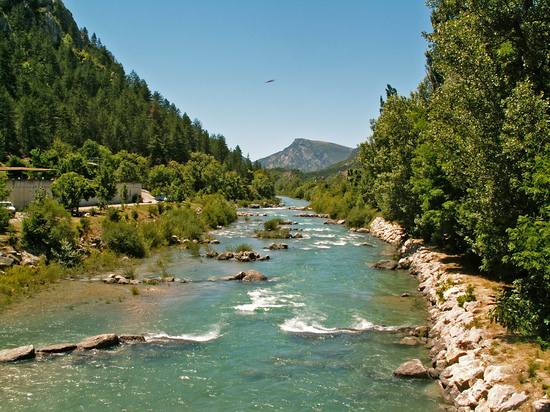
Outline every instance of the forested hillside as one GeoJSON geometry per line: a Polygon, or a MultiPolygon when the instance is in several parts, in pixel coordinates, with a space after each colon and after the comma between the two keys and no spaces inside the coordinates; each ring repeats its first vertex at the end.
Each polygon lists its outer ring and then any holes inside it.
{"type": "Polygon", "coordinates": [[[223,136],[210,134],[197,119],[193,120],[157,92],[152,92],[145,81],[134,72],[128,74],[95,33],[90,36],[85,28],[79,29],[71,14],[59,0],[0,0],[0,160],[10,166],[27,166],[56,169],[55,176],[72,171],[92,179],[100,172],[87,164],[90,159],[104,161],[117,180],[141,181],[153,191],[163,191],[178,200],[201,190],[214,193],[227,187],[232,188],[226,195],[230,198],[252,198],[260,195],[250,186],[261,167],[243,156],[239,147],[229,149],[223,136]]]}

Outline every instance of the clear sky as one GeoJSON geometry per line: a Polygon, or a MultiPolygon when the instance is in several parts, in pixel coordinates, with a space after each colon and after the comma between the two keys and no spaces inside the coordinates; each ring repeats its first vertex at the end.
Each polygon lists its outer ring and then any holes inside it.
{"type": "Polygon", "coordinates": [[[421,35],[422,31],[430,32],[429,9],[422,0],[95,0],[63,0],[80,28],[87,27],[90,36],[94,33],[123,66],[127,74],[133,70],[146,81],[152,91],[158,91],[192,119],[198,118],[209,133],[224,135],[230,148],[238,145],[253,161],[284,149],[296,138],[333,142],[354,148],[371,134],[370,120],[379,115],[379,100],[388,83],[407,96],[424,79],[426,42],[421,35]]]}

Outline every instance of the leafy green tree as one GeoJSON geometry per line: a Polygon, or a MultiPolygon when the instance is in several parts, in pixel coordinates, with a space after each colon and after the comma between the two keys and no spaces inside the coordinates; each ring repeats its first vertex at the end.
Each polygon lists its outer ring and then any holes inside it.
{"type": "Polygon", "coordinates": [[[122,206],[124,209],[124,207],[128,202],[128,189],[126,183],[123,183],[121,189],[121,196],[122,206]]]}
{"type": "Polygon", "coordinates": [[[118,192],[113,170],[111,167],[104,165],[106,166],[101,166],[98,174],[95,180],[95,193],[98,198],[100,208],[104,209],[108,203],[110,201],[115,197],[118,192]]]}
{"type": "Polygon", "coordinates": [[[5,172],[0,172],[0,200],[7,200],[11,193],[11,189],[6,187],[7,179],[8,178],[5,172]]]}
{"type": "Polygon", "coordinates": [[[387,101],[382,101],[381,114],[377,120],[372,122],[373,133],[367,142],[362,144],[359,157],[364,169],[362,176],[364,183],[363,187],[368,191],[363,196],[364,201],[378,207],[387,219],[398,222],[409,228],[414,227],[414,219],[419,210],[418,200],[411,189],[412,163],[416,149],[422,143],[421,132],[425,126],[426,109],[422,98],[417,94],[412,94],[410,98],[399,96],[394,89],[389,86],[387,101]]]}
{"type": "Polygon", "coordinates": [[[60,200],[61,204],[69,211],[78,211],[80,201],[83,199],[87,200],[95,195],[95,188],[86,178],[74,172],[70,172],[62,175],[55,181],[51,184],[51,190],[53,195],[60,200]]]}
{"type": "Polygon", "coordinates": [[[252,182],[252,185],[258,194],[262,198],[271,199],[275,198],[275,190],[274,183],[270,175],[266,171],[262,170],[257,170],[259,171],[254,172],[254,178],[252,182]]]}

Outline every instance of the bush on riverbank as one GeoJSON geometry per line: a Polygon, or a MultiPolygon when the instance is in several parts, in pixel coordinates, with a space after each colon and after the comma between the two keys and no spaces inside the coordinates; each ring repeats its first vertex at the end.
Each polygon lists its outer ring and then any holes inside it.
{"type": "Polygon", "coordinates": [[[67,248],[73,249],[76,245],[77,232],[70,215],[64,208],[53,199],[44,197],[39,199],[27,208],[26,216],[22,223],[21,236],[21,240],[22,246],[38,254],[43,254],[49,259],[53,259],[57,256],[64,256],[67,248]]]}
{"type": "Polygon", "coordinates": [[[207,227],[214,228],[218,226],[226,226],[237,220],[237,215],[234,206],[227,201],[223,196],[216,194],[204,198],[204,205],[201,213],[201,217],[204,223],[207,227]]]}
{"type": "Polygon", "coordinates": [[[132,225],[121,221],[115,222],[108,220],[104,220],[102,227],[103,231],[101,237],[102,240],[108,248],[117,253],[143,259],[146,253],[146,249],[144,241],[138,229],[132,225]]]}

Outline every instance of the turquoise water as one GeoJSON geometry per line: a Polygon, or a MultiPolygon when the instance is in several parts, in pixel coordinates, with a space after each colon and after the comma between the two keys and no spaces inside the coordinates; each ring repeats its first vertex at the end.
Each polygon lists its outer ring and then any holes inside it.
{"type": "MultiPolygon", "coordinates": [[[[392,247],[365,234],[354,234],[339,226],[323,226],[323,219],[295,217],[296,211],[281,208],[260,210],[270,216],[243,218],[228,228],[211,234],[222,243],[211,246],[219,252],[246,242],[262,255],[270,254],[269,261],[244,263],[193,257],[176,247],[159,255],[169,273],[193,282],[143,287],[139,296],[132,296],[129,287],[113,285],[95,285],[109,298],[93,296],[71,301],[71,296],[91,285],[80,282],[56,288],[65,298],[38,307],[30,313],[17,308],[3,312],[0,327],[0,349],[30,344],[37,347],[66,342],[75,342],[100,333],[145,333],[149,341],[145,344],[121,346],[111,350],[94,353],[76,353],[14,364],[0,364],[0,410],[195,411],[315,410],[322,411],[358,410],[373,411],[394,411],[404,407],[408,411],[439,410],[438,394],[432,382],[394,378],[391,373],[403,362],[416,357],[427,361],[428,350],[422,346],[414,347],[396,344],[406,334],[396,331],[397,327],[423,325],[426,318],[424,301],[416,294],[416,282],[407,273],[375,270],[368,266],[394,251],[392,247]],[[294,220],[304,239],[286,240],[289,250],[267,251],[262,249],[273,241],[249,238],[263,221],[273,217],[294,220]],[[215,279],[253,269],[266,275],[270,281],[261,283],[210,282],[215,279]],[[404,291],[412,294],[411,298],[400,298],[404,291]],[[358,246],[366,240],[375,247],[358,246]]],[[[139,276],[148,276],[158,268],[158,254],[145,262],[138,270],[139,276]]],[[[306,203],[284,198],[288,205],[301,206],[306,203]]]]}

